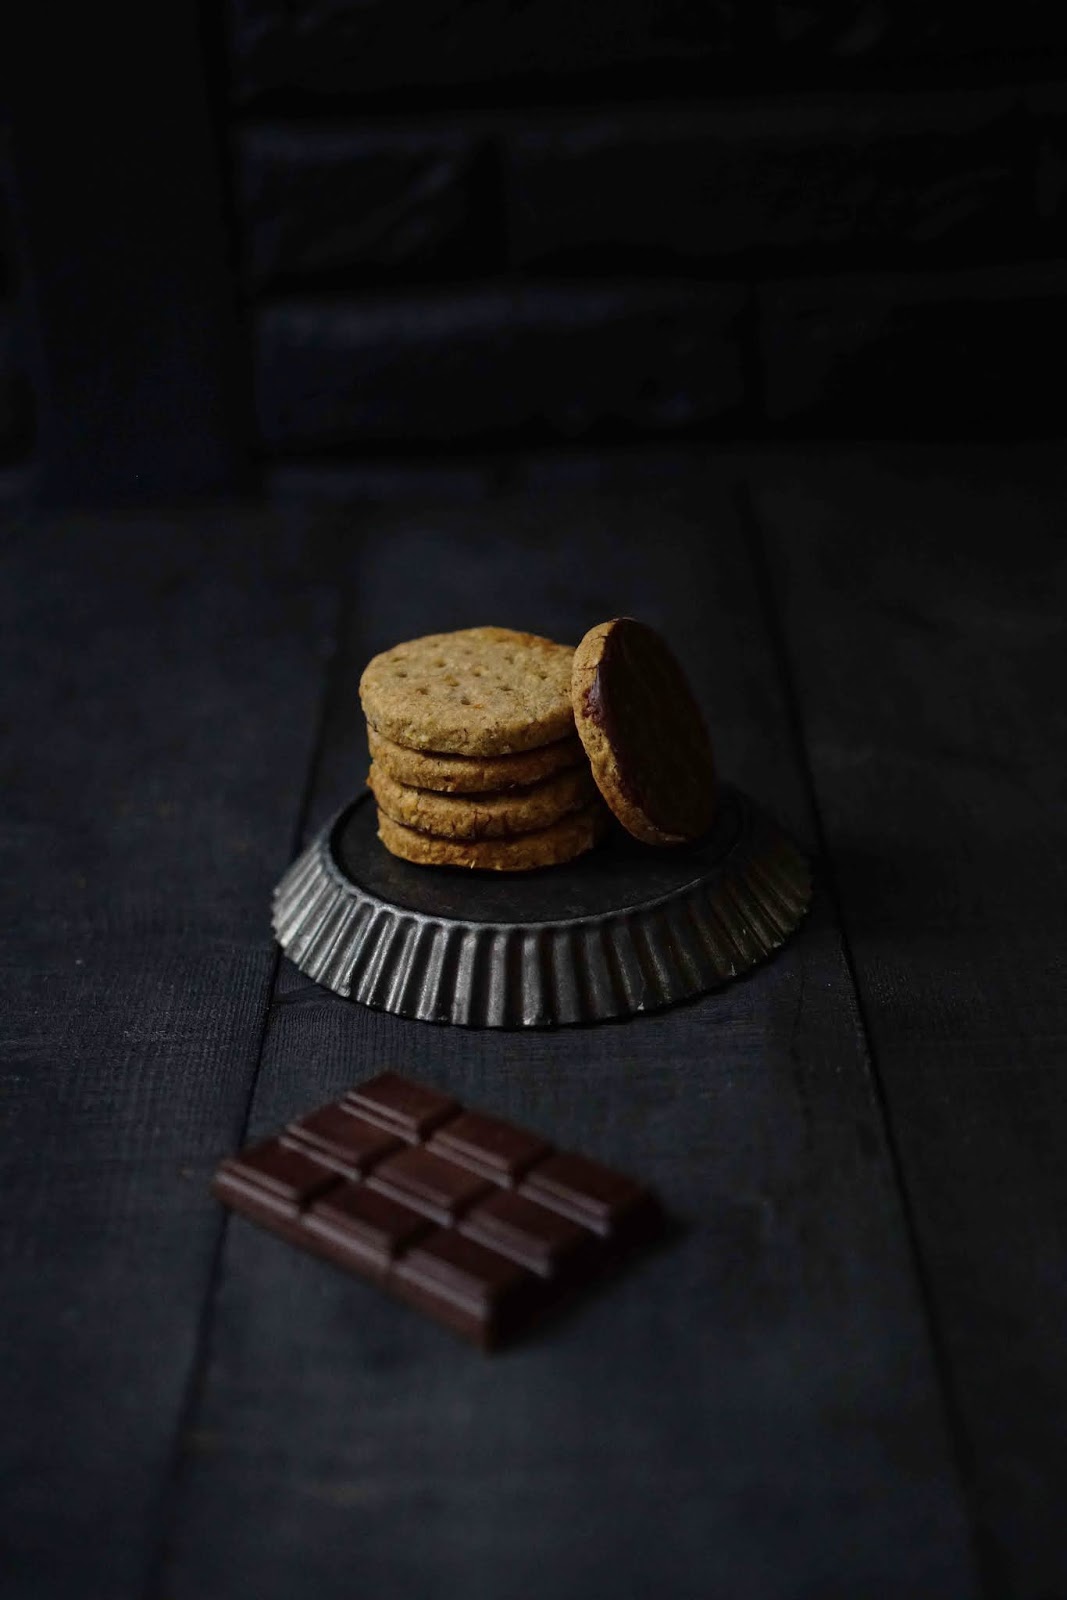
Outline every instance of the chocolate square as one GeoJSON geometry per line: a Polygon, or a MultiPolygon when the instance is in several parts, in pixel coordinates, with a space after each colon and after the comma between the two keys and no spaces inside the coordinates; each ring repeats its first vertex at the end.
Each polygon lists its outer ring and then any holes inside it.
{"type": "Polygon", "coordinates": [[[541,1290],[537,1279],[517,1264],[451,1230],[442,1229],[419,1241],[394,1267],[390,1281],[396,1292],[416,1306],[431,1313],[468,1337],[483,1338],[486,1327],[494,1327],[496,1338],[534,1310],[541,1290]]]}
{"type": "Polygon", "coordinates": [[[371,1186],[442,1224],[450,1223],[487,1191],[486,1181],[423,1148],[408,1148],[386,1159],[375,1168],[368,1181],[371,1186]]]}
{"type": "Polygon", "coordinates": [[[570,1219],[539,1205],[521,1194],[506,1190],[495,1193],[477,1204],[459,1224],[462,1233],[546,1278],[552,1278],[574,1268],[595,1249],[595,1242],[588,1230],[570,1219]]]}
{"type": "Polygon", "coordinates": [[[379,1075],[345,1095],[345,1103],[355,1107],[362,1116],[410,1143],[421,1142],[439,1125],[460,1110],[458,1103],[431,1087],[413,1082],[390,1071],[379,1075]]]}
{"type": "Polygon", "coordinates": [[[336,1173],[309,1155],[275,1138],[264,1141],[223,1162],[216,1173],[212,1189],[217,1198],[249,1214],[261,1212],[293,1218],[316,1196],[339,1182],[336,1173]]]}
{"type": "Polygon", "coordinates": [[[542,1205],[576,1221],[607,1238],[619,1231],[631,1213],[644,1207],[648,1193],[636,1182],[585,1157],[567,1153],[556,1153],[543,1160],[526,1175],[520,1192],[542,1205]]]}
{"type": "Polygon", "coordinates": [[[289,1125],[283,1138],[286,1144],[296,1144],[346,1176],[355,1177],[366,1171],[386,1155],[402,1147],[400,1140],[380,1127],[367,1121],[345,1102],[322,1107],[289,1125]]]}
{"type": "Polygon", "coordinates": [[[468,1167],[498,1183],[513,1186],[525,1171],[537,1161],[550,1153],[551,1147],[538,1136],[504,1121],[477,1112],[465,1111],[447,1122],[434,1133],[429,1148],[447,1159],[468,1167]]]}
{"type": "Polygon", "coordinates": [[[392,1260],[430,1229],[431,1224],[424,1218],[363,1183],[347,1182],[339,1185],[313,1204],[303,1217],[304,1227],[317,1239],[322,1252],[341,1265],[349,1265],[374,1277],[383,1278],[392,1260]]]}

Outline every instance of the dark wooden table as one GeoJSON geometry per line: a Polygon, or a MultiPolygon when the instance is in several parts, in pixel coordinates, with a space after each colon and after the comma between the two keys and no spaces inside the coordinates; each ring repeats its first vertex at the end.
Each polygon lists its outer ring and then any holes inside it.
{"type": "Polygon", "coordinates": [[[1067,1595],[1067,1270],[1067,868],[1063,453],[1033,448],[755,455],[682,471],[668,461],[521,471],[500,499],[452,508],[321,517],[226,508],[37,523],[11,516],[4,541],[2,923],[4,973],[0,1334],[4,1472],[0,1590],[5,1600],[448,1600],[459,1599],[864,1600],[1067,1595]],[[768,805],[819,858],[818,901],[802,936],[752,978],[674,1013],[591,1030],[519,1035],[432,1028],[365,1011],[307,984],[271,947],[268,893],[303,838],[362,783],[365,754],[355,685],[366,657],[400,637],[492,619],[574,639],[592,622],[629,610],[670,634],[706,701],[724,772],[768,805]],[[223,1215],[207,1192],[219,1156],[385,1063],[415,1072],[651,1180],[686,1227],[678,1241],[508,1355],[487,1361],[369,1289],[223,1215]]]}

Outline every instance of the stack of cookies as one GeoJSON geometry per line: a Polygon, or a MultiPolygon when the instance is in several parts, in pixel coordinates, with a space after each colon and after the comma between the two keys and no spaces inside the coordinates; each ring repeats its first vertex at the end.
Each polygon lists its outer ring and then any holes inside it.
{"type": "Polygon", "coordinates": [[[373,658],[361,678],[360,689],[372,760],[368,782],[377,802],[380,839],[393,854],[415,863],[519,872],[569,861],[593,847],[606,831],[607,812],[576,730],[572,699],[573,649],[536,636],[493,626],[430,636],[404,643],[373,658]]]}

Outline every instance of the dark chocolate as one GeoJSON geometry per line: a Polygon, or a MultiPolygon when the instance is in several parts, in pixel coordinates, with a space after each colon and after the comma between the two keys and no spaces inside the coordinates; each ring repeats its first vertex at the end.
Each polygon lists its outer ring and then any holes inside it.
{"type": "Polygon", "coordinates": [[[480,1113],[467,1111],[449,1121],[433,1135],[429,1148],[449,1159],[502,1184],[513,1185],[534,1162],[548,1154],[551,1148],[540,1137],[506,1122],[480,1113]]]}
{"type": "Polygon", "coordinates": [[[582,1156],[559,1152],[548,1157],[532,1170],[519,1191],[529,1198],[607,1237],[619,1234],[631,1221],[636,1211],[643,1209],[647,1196],[641,1185],[582,1156]]]}
{"type": "Polygon", "coordinates": [[[431,1314],[465,1336],[481,1341],[487,1326],[494,1327],[496,1341],[506,1336],[537,1311],[544,1292],[540,1283],[521,1266],[474,1241],[451,1230],[441,1229],[420,1241],[398,1263],[391,1280],[395,1291],[410,1303],[431,1314]]]}
{"type": "Polygon", "coordinates": [[[583,1157],[556,1152],[536,1134],[463,1107],[442,1094],[389,1072],[290,1124],[281,1136],[255,1145],[221,1163],[212,1186],[218,1199],[267,1229],[347,1270],[363,1275],[487,1349],[518,1334],[565,1290],[578,1286],[651,1227],[659,1213],[649,1192],[629,1179],[583,1157]]]}
{"type": "Polygon", "coordinates": [[[283,1138],[287,1145],[295,1145],[347,1176],[355,1177],[366,1171],[384,1156],[401,1148],[401,1142],[397,1137],[370,1123],[358,1114],[354,1106],[342,1102],[322,1107],[289,1126],[283,1138]]]}
{"type": "Polygon", "coordinates": [[[594,1244],[586,1228],[520,1194],[505,1189],[476,1204],[460,1223],[460,1231],[465,1235],[525,1266],[545,1278],[561,1277],[589,1257],[594,1244]]]}
{"type": "Polygon", "coordinates": [[[391,1071],[380,1074],[346,1095],[345,1101],[356,1109],[360,1115],[411,1143],[423,1142],[431,1131],[459,1111],[458,1103],[436,1090],[404,1078],[391,1071]]]}
{"type": "Polygon", "coordinates": [[[469,1171],[421,1147],[412,1147],[384,1159],[373,1171],[367,1181],[369,1185],[443,1224],[452,1222],[488,1189],[486,1182],[469,1171]]]}
{"type": "Polygon", "coordinates": [[[329,1190],[311,1206],[304,1219],[304,1226],[318,1238],[323,1252],[340,1265],[352,1265],[377,1277],[384,1277],[392,1261],[431,1226],[427,1220],[366,1184],[347,1182],[329,1190]]]}
{"type": "Polygon", "coordinates": [[[232,1158],[222,1163],[216,1175],[213,1187],[217,1197],[241,1209],[249,1209],[237,1204],[242,1197],[258,1210],[282,1217],[295,1217],[314,1197],[338,1181],[336,1174],[303,1152],[285,1145],[278,1139],[270,1139],[248,1149],[238,1158],[232,1158]]]}

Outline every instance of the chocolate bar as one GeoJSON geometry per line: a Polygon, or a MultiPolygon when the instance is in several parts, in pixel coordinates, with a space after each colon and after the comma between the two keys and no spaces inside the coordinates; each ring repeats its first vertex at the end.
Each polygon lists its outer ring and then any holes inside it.
{"type": "Polygon", "coordinates": [[[376,1283],[487,1350],[512,1339],[552,1305],[655,1232],[661,1216],[652,1193],[634,1181],[582,1156],[557,1151],[539,1135],[469,1108],[429,1087],[386,1071],[289,1125],[282,1133],[221,1162],[212,1190],[222,1203],[284,1238],[376,1283]]]}

